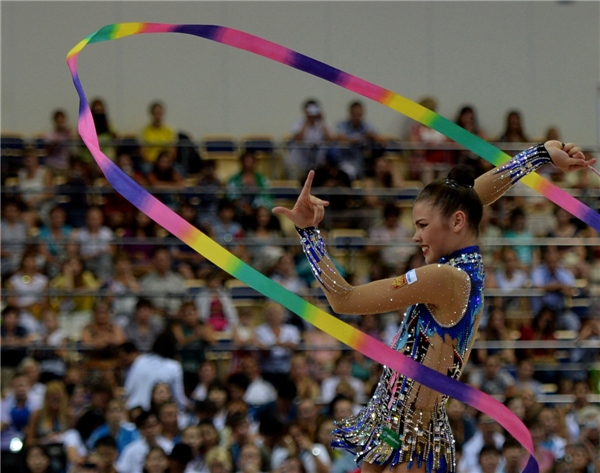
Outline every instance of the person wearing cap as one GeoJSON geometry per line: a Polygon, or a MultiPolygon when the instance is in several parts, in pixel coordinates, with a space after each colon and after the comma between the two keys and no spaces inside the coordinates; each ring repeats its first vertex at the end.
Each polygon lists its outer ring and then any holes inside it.
{"type": "Polygon", "coordinates": [[[308,99],[303,106],[305,117],[295,122],[292,127],[291,132],[292,136],[288,156],[286,162],[286,166],[289,178],[302,180],[307,174],[309,170],[321,166],[325,161],[326,143],[334,140],[334,137],[329,126],[324,119],[321,107],[316,99],[308,99]]]}

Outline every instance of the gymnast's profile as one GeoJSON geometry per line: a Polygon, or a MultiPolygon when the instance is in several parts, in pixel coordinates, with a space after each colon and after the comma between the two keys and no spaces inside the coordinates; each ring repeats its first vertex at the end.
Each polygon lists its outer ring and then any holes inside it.
{"type": "MultiPolygon", "coordinates": [[[[295,224],[306,257],[334,312],[341,314],[380,314],[408,307],[391,348],[455,380],[459,378],[469,357],[484,305],[484,275],[481,252],[478,243],[479,227],[484,206],[491,205],[523,177],[550,163],[566,173],[581,170],[595,163],[595,159],[586,161],[580,147],[552,140],[532,147],[518,154],[508,162],[489,171],[476,179],[472,170],[464,165],[452,169],[447,178],[433,181],[421,190],[415,201],[412,214],[415,227],[413,240],[422,250],[426,265],[394,278],[381,280],[354,287],[343,279],[332,262],[318,228],[329,203],[310,194],[314,171],[310,171],[294,208],[275,207],[272,212],[284,215],[295,224]]],[[[336,423],[332,436],[332,447],[350,450],[363,473],[378,473],[389,467],[393,472],[456,472],[455,445],[445,408],[447,397],[385,366],[372,399],[359,413],[336,423]]]]}

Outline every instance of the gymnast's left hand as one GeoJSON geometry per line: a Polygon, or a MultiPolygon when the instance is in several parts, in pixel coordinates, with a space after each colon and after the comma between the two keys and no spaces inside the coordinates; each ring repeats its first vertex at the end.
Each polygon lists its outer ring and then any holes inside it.
{"type": "Polygon", "coordinates": [[[329,202],[310,195],[310,191],[314,176],[314,171],[310,170],[307,179],[297,201],[292,210],[282,207],[276,207],[271,211],[276,214],[282,214],[291,220],[297,228],[317,227],[324,216],[324,207],[328,206],[329,202]]]}
{"type": "Polygon", "coordinates": [[[554,165],[561,169],[564,172],[571,172],[584,169],[596,163],[596,159],[591,159],[586,161],[585,156],[580,147],[576,146],[572,143],[568,143],[564,145],[559,141],[552,140],[546,142],[544,145],[549,154],[554,165]]]}

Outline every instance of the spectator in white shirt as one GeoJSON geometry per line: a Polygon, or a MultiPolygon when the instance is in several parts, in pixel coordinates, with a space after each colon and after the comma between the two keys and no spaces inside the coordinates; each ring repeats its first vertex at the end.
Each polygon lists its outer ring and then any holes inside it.
{"type": "Polygon", "coordinates": [[[484,445],[493,445],[497,450],[501,449],[504,442],[504,437],[499,431],[499,425],[490,417],[480,412],[477,431],[473,437],[463,445],[462,456],[457,467],[458,471],[466,471],[470,472],[479,471],[479,455],[484,445]]]}
{"type": "Polygon", "coordinates": [[[365,402],[366,395],[364,383],[351,375],[352,367],[352,359],[347,354],[343,354],[336,360],[334,372],[334,375],[323,380],[321,386],[321,396],[323,404],[331,402],[336,395],[336,387],[342,382],[347,382],[352,388],[355,394],[354,401],[361,404],[365,402]]]}
{"type": "Polygon", "coordinates": [[[171,389],[175,401],[181,409],[186,409],[188,402],[183,390],[183,370],[180,362],[175,360],[177,343],[175,337],[171,332],[165,331],[157,337],[150,353],[139,355],[133,363],[126,377],[124,388],[128,398],[126,404],[127,409],[140,406],[146,410],[150,408],[152,388],[158,383],[163,382],[168,384],[171,389]]]}
{"type": "Polygon", "coordinates": [[[119,473],[142,473],[146,463],[146,458],[151,449],[159,446],[166,454],[170,453],[173,447],[173,443],[165,438],[161,434],[161,426],[155,414],[148,411],[143,411],[136,419],[136,426],[140,432],[141,438],[127,445],[117,461],[116,468],[119,473]]]}
{"type": "Polygon", "coordinates": [[[273,385],[262,378],[260,367],[256,358],[252,356],[243,357],[241,364],[241,372],[249,378],[250,382],[242,399],[250,406],[251,411],[263,405],[273,402],[277,398],[277,394],[273,385]]]}
{"type": "Polygon", "coordinates": [[[113,231],[103,225],[103,214],[100,208],[96,207],[90,207],[86,213],[86,225],[78,230],[75,235],[74,239],[80,246],[80,254],[86,269],[92,272],[97,279],[102,280],[107,279],[112,275],[113,269],[113,263],[112,258],[115,251],[113,231]]]}
{"type": "Polygon", "coordinates": [[[140,286],[143,293],[152,294],[154,306],[164,315],[170,315],[174,316],[177,312],[182,302],[180,296],[185,293],[184,280],[182,276],[171,271],[171,264],[172,260],[169,250],[164,247],[158,247],[153,251],[152,262],[152,271],[142,278],[140,282],[140,286]]]}
{"type": "Polygon", "coordinates": [[[283,323],[285,315],[285,309],[281,305],[271,302],[266,305],[265,314],[266,322],[256,328],[255,332],[257,341],[260,348],[264,350],[261,354],[260,364],[263,377],[274,384],[287,375],[290,369],[293,350],[300,342],[300,333],[296,326],[283,323]]]}

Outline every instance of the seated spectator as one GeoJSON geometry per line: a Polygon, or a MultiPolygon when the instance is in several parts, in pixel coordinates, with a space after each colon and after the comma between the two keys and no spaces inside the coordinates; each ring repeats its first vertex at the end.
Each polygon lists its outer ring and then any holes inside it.
{"type": "Polygon", "coordinates": [[[391,246],[374,245],[366,247],[366,251],[367,255],[373,257],[379,257],[385,261],[388,266],[393,267],[398,267],[404,263],[413,251],[412,244],[408,245],[411,236],[409,231],[401,222],[401,209],[394,203],[387,203],[383,211],[384,223],[369,230],[369,238],[376,240],[380,243],[387,243],[391,246]],[[398,243],[408,243],[405,245],[398,245],[398,243]]]}
{"type": "Polygon", "coordinates": [[[478,469],[474,470],[474,472],[481,473],[496,473],[500,462],[500,453],[495,445],[484,445],[481,450],[479,454],[478,461],[478,469]]]}
{"type": "Polygon", "coordinates": [[[173,402],[165,402],[158,406],[157,416],[161,425],[162,435],[175,444],[179,443],[181,440],[181,433],[178,422],[178,406],[173,402]]]}
{"type": "MultiPolygon", "coordinates": [[[[176,239],[177,243],[170,246],[172,256],[175,266],[175,270],[186,279],[193,279],[197,278],[204,279],[195,275],[205,267],[212,264],[207,261],[205,257],[201,255],[195,250],[186,244],[176,239]]],[[[178,213],[181,217],[193,226],[197,228],[199,219],[197,209],[188,201],[184,201],[179,208],[178,213]]]]}
{"type": "Polygon", "coordinates": [[[11,441],[15,438],[24,439],[26,428],[34,411],[38,410],[41,406],[33,404],[28,395],[29,381],[26,375],[20,372],[16,372],[12,377],[10,384],[12,392],[0,401],[0,420],[1,426],[0,443],[3,456],[10,451],[11,441]]]}
{"type": "Polygon", "coordinates": [[[187,466],[194,456],[191,449],[187,444],[179,443],[174,445],[173,449],[169,455],[169,464],[168,473],[184,473],[188,472],[187,466]]]}
{"type": "Polygon", "coordinates": [[[120,252],[115,255],[114,262],[114,275],[106,281],[103,287],[108,294],[107,301],[110,305],[116,321],[124,321],[120,324],[124,326],[134,311],[138,299],[137,295],[141,292],[141,288],[133,273],[131,261],[126,253],[120,252]]]}
{"type": "Polygon", "coordinates": [[[111,321],[111,316],[108,303],[104,300],[98,300],[94,305],[92,322],[84,327],[81,338],[82,344],[91,348],[90,356],[91,360],[97,360],[116,361],[118,353],[118,347],[127,340],[126,339],[122,329],[111,321]]]}
{"type": "Polygon", "coordinates": [[[222,447],[214,447],[207,452],[205,458],[205,462],[209,473],[228,473],[232,471],[233,465],[232,461],[231,456],[227,450],[222,447]]]}
{"type": "Polygon", "coordinates": [[[576,381],[573,386],[574,401],[572,405],[568,406],[565,416],[565,422],[570,442],[575,442],[581,437],[581,426],[583,422],[585,410],[591,406],[591,404],[588,397],[591,392],[590,385],[587,379],[576,381]]]}
{"type": "Polygon", "coordinates": [[[480,240],[485,243],[482,248],[482,253],[484,261],[491,263],[497,261],[499,252],[497,250],[494,246],[486,244],[488,239],[498,238],[502,238],[502,231],[493,221],[493,211],[491,205],[483,208],[482,219],[480,225],[480,240]]]}
{"type": "Polygon", "coordinates": [[[160,102],[153,102],[148,109],[151,116],[151,121],[144,129],[142,133],[143,146],[141,150],[145,173],[148,174],[152,166],[157,160],[158,155],[163,151],[167,151],[169,156],[174,159],[176,153],[173,145],[176,140],[175,130],[171,127],[163,122],[165,106],[160,102]]]}
{"type": "Polygon", "coordinates": [[[215,362],[211,360],[205,360],[200,363],[198,374],[199,380],[198,384],[194,390],[192,395],[192,399],[199,401],[205,401],[207,394],[208,386],[217,379],[217,368],[215,362]]]}
{"type": "Polygon", "coordinates": [[[221,199],[218,205],[218,214],[216,219],[212,221],[207,229],[210,237],[225,248],[230,250],[236,255],[243,253],[245,249],[237,244],[232,244],[236,240],[244,236],[242,225],[238,222],[234,221],[235,211],[234,205],[226,199],[221,199]]]}
{"type": "Polygon", "coordinates": [[[479,456],[485,445],[490,445],[500,450],[505,440],[503,435],[500,432],[499,425],[490,417],[482,413],[478,413],[477,429],[473,437],[463,445],[462,452],[462,456],[457,466],[457,470],[462,471],[479,471],[479,456]]]}
{"type": "Polygon", "coordinates": [[[205,226],[211,226],[218,216],[219,195],[222,184],[216,174],[216,164],[215,160],[203,160],[202,174],[196,186],[202,191],[196,195],[200,200],[198,211],[200,216],[200,225],[205,226]]]}
{"type": "Polygon", "coordinates": [[[207,453],[214,447],[220,446],[221,441],[220,434],[211,420],[205,419],[199,422],[200,431],[202,439],[201,454],[206,458],[207,453]]]}
{"type": "MultiPolygon", "coordinates": [[[[505,131],[495,141],[507,143],[513,142],[522,143],[531,141],[524,131],[523,122],[520,111],[512,110],[507,113],[505,131]]],[[[517,153],[511,152],[507,153],[512,156],[517,153]]]]}
{"type": "Polygon", "coordinates": [[[27,469],[27,473],[53,473],[56,471],[51,468],[51,461],[50,456],[46,448],[42,445],[37,444],[26,448],[24,453],[25,465],[27,469]]]}
{"type": "MultiPolygon", "coordinates": [[[[90,107],[100,147],[100,151],[113,161],[115,161],[116,151],[115,146],[109,143],[117,139],[117,134],[115,129],[108,116],[104,102],[101,98],[96,98],[91,101],[90,107]]],[[[91,163],[95,160],[88,149],[84,148],[80,154],[84,162],[91,163]]]]}
{"type": "Polygon", "coordinates": [[[119,473],[141,473],[147,465],[147,456],[156,448],[161,449],[165,464],[168,468],[168,460],[164,452],[171,452],[173,447],[173,443],[161,435],[161,426],[155,414],[144,410],[136,419],[135,423],[141,437],[126,446],[117,461],[116,468],[119,473]]]}
{"type": "Polygon", "coordinates": [[[52,175],[50,170],[45,166],[39,164],[39,157],[35,148],[28,146],[25,150],[22,162],[23,166],[18,172],[18,191],[22,196],[22,200],[27,206],[27,213],[32,214],[23,217],[33,224],[47,212],[53,196],[52,190],[52,175]]]}
{"type": "MultiPolygon", "coordinates": [[[[488,324],[485,329],[480,332],[479,340],[484,341],[505,341],[509,342],[514,340],[510,331],[506,325],[504,310],[501,307],[495,306],[491,308],[488,324]]],[[[489,348],[477,350],[477,360],[484,363],[488,356],[495,355],[499,357],[500,361],[504,364],[508,363],[512,364],[517,361],[514,349],[504,348],[506,349],[496,349],[489,348]]]]}
{"type": "Polygon", "coordinates": [[[28,356],[21,361],[21,362],[17,367],[17,371],[22,372],[28,377],[29,383],[28,396],[35,405],[41,407],[43,404],[46,392],[46,387],[47,385],[40,382],[41,371],[39,362],[33,358],[28,356]]]}
{"type": "Polygon", "coordinates": [[[70,424],[67,394],[64,385],[61,381],[50,381],[47,385],[43,404],[40,410],[35,411],[32,415],[26,431],[25,445],[30,446],[34,444],[59,444],[63,443],[64,433],[70,428],[70,424]]]}
{"type": "MultiPolygon", "coordinates": [[[[389,159],[385,156],[379,156],[374,158],[372,176],[367,176],[364,180],[364,188],[368,190],[388,189],[403,188],[403,179],[392,165],[389,159]]],[[[383,218],[383,211],[386,205],[395,202],[396,197],[392,195],[380,195],[370,194],[364,196],[364,202],[367,208],[371,209],[376,211],[370,219],[368,227],[373,227],[379,220],[383,218]]]]}
{"type": "Polygon", "coordinates": [[[568,443],[566,439],[558,435],[559,427],[560,429],[558,413],[554,408],[548,407],[544,407],[540,412],[538,418],[540,425],[542,426],[543,432],[542,446],[551,451],[556,460],[563,458],[565,454],[565,448],[568,443]]]}
{"type": "Polygon", "coordinates": [[[206,285],[202,290],[194,301],[200,318],[206,325],[211,327],[215,332],[231,332],[238,322],[238,313],[230,294],[223,288],[223,279],[224,275],[223,271],[217,269],[208,275],[206,281],[206,285]]]}
{"type": "Polygon", "coordinates": [[[235,463],[237,467],[235,471],[238,473],[262,473],[267,471],[261,450],[256,444],[250,442],[242,445],[239,454],[239,460],[235,463]]]}
{"type": "MultiPolygon", "coordinates": [[[[151,171],[148,175],[148,185],[160,191],[181,189],[184,182],[182,177],[174,167],[174,158],[169,151],[161,151],[158,155],[154,163],[151,171]]],[[[172,209],[176,208],[178,199],[178,195],[161,192],[156,195],[159,200],[172,209]]]]}
{"type": "MultiPolygon", "coordinates": [[[[340,168],[342,160],[339,150],[331,148],[327,151],[325,157],[325,162],[316,169],[313,181],[313,188],[351,189],[351,180],[347,173],[340,168]]],[[[333,212],[340,212],[348,209],[350,204],[350,196],[339,193],[329,194],[324,190],[318,193],[322,199],[329,202],[329,209],[333,212]]],[[[347,227],[349,223],[345,221],[347,227]]]]}
{"type": "Polygon", "coordinates": [[[284,252],[279,259],[273,269],[269,277],[278,284],[295,294],[300,296],[304,296],[308,288],[305,282],[298,276],[294,259],[291,253],[287,252],[284,252]]]}
{"type": "Polygon", "coordinates": [[[232,339],[234,350],[229,365],[229,373],[236,373],[240,370],[241,364],[241,360],[247,355],[246,348],[253,348],[257,346],[257,341],[255,333],[254,312],[249,308],[240,308],[238,324],[234,328],[232,334],[232,339]]]}
{"type": "Polygon", "coordinates": [[[446,407],[449,423],[455,440],[457,444],[463,445],[475,435],[476,427],[474,420],[467,413],[465,404],[453,398],[449,398],[446,407]]]}
{"type": "Polygon", "coordinates": [[[270,188],[270,184],[268,178],[256,170],[257,160],[255,154],[251,151],[245,151],[240,157],[240,164],[241,170],[230,178],[227,182],[227,198],[234,203],[237,209],[240,219],[245,220],[251,219],[255,209],[262,206],[270,209],[274,207],[272,195],[260,192],[270,188]]]}
{"type": "MultiPolygon", "coordinates": [[[[246,232],[246,236],[255,240],[267,240],[284,237],[278,218],[266,207],[261,206],[255,209],[252,224],[246,232]]],[[[251,264],[253,268],[260,272],[265,273],[275,265],[284,252],[283,247],[270,244],[253,244],[248,247],[248,253],[251,259],[251,264]]]]}
{"type": "Polygon", "coordinates": [[[114,395],[113,389],[114,385],[104,379],[100,379],[93,384],[90,391],[91,397],[88,405],[85,406],[85,410],[74,425],[80,436],[79,441],[84,449],[85,444],[94,430],[102,425],[106,422],[105,415],[109,401],[113,399],[114,395]]]}
{"type": "Polygon", "coordinates": [[[163,324],[158,317],[155,317],[155,310],[153,305],[148,299],[140,298],[137,303],[133,319],[127,325],[123,330],[123,334],[126,340],[133,343],[139,352],[146,352],[150,350],[156,339],[163,329],[163,324]]]}
{"type": "Polygon", "coordinates": [[[169,457],[164,450],[159,446],[155,446],[157,447],[152,447],[145,457],[143,472],[146,473],[168,473],[170,470],[170,462],[169,457]]]}
{"type": "MultiPolygon", "coordinates": [[[[456,118],[455,123],[467,131],[484,140],[487,140],[485,132],[480,128],[474,108],[468,105],[461,108],[456,118]]],[[[464,164],[474,169],[476,176],[479,176],[492,168],[493,166],[485,160],[469,150],[464,149],[456,152],[456,155],[453,160],[457,164],[464,164]]]]}
{"type": "Polygon", "coordinates": [[[333,375],[322,381],[321,388],[321,399],[323,403],[330,403],[336,394],[336,387],[342,382],[348,382],[353,389],[355,394],[354,401],[355,402],[363,404],[366,400],[366,396],[364,383],[360,380],[351,376],[352,362],[351,358],[347,355],[343,354],[335,361],[335,369],[333,375]]]}
{"type": "Polygon", "coordinates": [[[538,421],[539,414],[543,407],[543,405],[539,402],[537,400],[534,392],[529,389],[523,389],[521,392],[521,398],[524,409],[524,416],[522,420],[526,425],[530,425],[538,421]]]}
{"type": "Polygon", "coordinates": [[[119,453],[117,449],[117,443],[113,437],[109,436],[105,436],[100,438],[94,443],[96,455],[98,459],[99,469],[99,473],[118,473],[114,466],[118,457],[119,453]]]}
{"type": "Polygon", "coordinates": [[[487,394],[495,396],[509,396],[516,394],[515,381],[511,374],[504,368],[501,367],[500,358],[496,355],[489,355],[485,361],[482,370],[474,372],[470,377],[469,381],[471,385],[487,394]]]}
{"type": "Polygon", "coordinates": [[[289,373],[292,353],[292,351],[300,342],[300,333],[295,326],[283,323],[285,312],[284,306],[271,302],[266,305],[265,310],[265,322],[255,329],[255,334],[257,339],[258,345],[262,350],[260,358],[261,369],[263,377],[277,386],[278,382],[289,373]]]}
{"type": "Polygon", "coordinates": [[[158,416],[158,412],[161,405],[165,403],[169,403],[173,402],[173,394],[171,389],[168,383],[164,382],[158,382],[152,387],[151,396],[150,411],[154,413],[158,416]]]}
{"type": "Polygon", "coordinates": [[[277,395],[275,389],[272,384],[264,379],[261,372],[260,366],[257,360],[254,356],[247,356],[242,360],[241,367],[241,372],[248,377],[250,383],[244,395],[244,400],[249,406],[254,417],[256,409],[275,400],[277,395]]]}
{"type": "Polygon", "coordinates": [[[39,248],[40,252],[45,259],[46,265],[46,273],[51,279],[59,274],[62,265],[65,261],[67,257],[66,244],[66,240],[70,238],[73,228],[66,224],[66,214],[63,208],[56,206],[51,209],[49,213],[49,224],[41,228],[37,238],[40,243],[39,248]]]}
{"type": "MultiPolygon", "coordinates": [[[[525,210],[519,207],[515,207],[511,212],[509,222],[509,228],[504,233],[503,237],[509,239],[529,240],[533,239],[533,235],[527,228],[527,220],[525,210]]],[[[526,267],[530,267],[533,262],[533,247],[529,245],[514,245],[513,247],[517,254],[520,263],[526,267]]]]}
{"type": "MultiPolygon", "coordinates": [[[[504,246],[501,251],[501,266],[494,271],[494,275],[497,288],[505,291],[518,290],[528,287],[531,283],[526,272],[519,268],[519,260],[516,252],[512,247],[504,246]]],[[[518,297],[510,297],[504,296],[502,299],[502,306],[505,312],[510,311],[518,310],[522,302],[522,298],[518,297]]]]}
{"type": "Polygon", "coordinates": [[[143,212],[136,209],[131,227],[126,230],[123,236],[127,238],[134,238],[137,240],[129,244],[123,245],[123,251],[129,255],[134,269],[140,272],[146,272],[151,270],[151,262],[153,253],[156,248],[155,243],[145,241],[148,240],[159,238],[158,230],[160,227],[143,212]]]}
{"type": "Polygon", "coordinates": [[[305,116],[293,124],[291,131],[292,137],[289,144],[289,149],[285,164],[288,178],[303,181],[309,170],[314,169],[323,164],[325,160],[325,153],[327,142],[333,141],[334,137],[329,126],[325,121],[320,105],[316,99],[310,99],[305,101],[302,107],[305,116]]]}
{"type": "Polygon", "coordinates": [[[86,222],[86,214],[87,210],[90,206],[87,197],[93,185],[93,181],[90,170],[77,156],[72,156],[67,170],[65,183],[55,186],[55,199],[65,211],[67,216],[67,223],[75,228],[79,228],[84,226],[86,222]]]}
{"type": "MultiPolygon", "coordinates": [[[[539,466],[540,473],[550,473],[556,460],[551,451],[543,446],[543,428],[540,423],[536,421],[528,425],[532,439],[534,448],[535,456],[539,466]]],[[[524,467],[523,463],[521,466],[524,467]]]]}
{"type": "Polygon", "coordinates": [[[324,445],[315,442],[311,440],[307,432],[297,423],[291,423],[288,428],[288,434],[292,441],[288,443],[288,453],[287,462],[295,458],[300,462],[299,466],[306,473],[329,473],[331,465],[331,459],[327,450],[324,445]]]}
{"type": "Polygon", "coordinates": [[[27,348],[32,342],[33,338],[24,327],[19,324],[19,311],[17,307],[8,305],[2,310],[1,319],[2,324],[0,328],[2,345],[2,350],[1,365],[3,370],[6,368],[16,368],[19,364],[27,355],[27,348]]]}
{"type": "Polygon", "coordinates": [[[55,173],[64,173],[69,167],[71,152],[71,143],[75,138],[75,134],[68,124],[66,113],[62,109],[58,109],[53,112],[52,118],[53,124],[53,130],[45,135],[44,139],[46,146],[46,153],[45,164],[55,173]]]}
{"type": "Polygon", "coordinates": [[[203,471],[204,461],[200,453],[202,442],[200,427],[196,425],[190,425],[183,430],[181,438],[181,443],[189,446],[192,451],[192,457],[187,466],[186,472],[191,473],[200,473],[203,471]]]}
{"type": "Polygon", "coordinates": [[[354,405],[352,400],[342,394],[337,394],[329,404],[329,414],[335,422],[340,422],[358,412],[359,411],[354,408],[358,407],[354,405]]]}
{"type": "Polygon", "coordinates": [[[533,297],[530,302],[533,312],[537,313],[544,305],[552,308],[558,315],[556,322],[558,329],[579,331],[581,325],[581,321],[573,312],[566,310],[566,297],[577,295],[577,290],[575,287],[575,279],[571,271],[563,267],[560,262],[558,250],[555,246],[548,246],[543,248],[542,255],[542,263],[532,271],[532,282],[533,286],[544,290],[544,295],[540,297],[533,297]]]}
{"type": "Polygon", "coordinates": [[[80,246],[80,254],[86,269],[92,272],[98,280],[103,281],[112,275],[113,269],[113,263],[112,258],[115,252],[114,239],[114,233],[107,227],[102,224],[104,219],[101,208],[95,207],[90,207],[86,213],[86,226],[79,229],[75,235],[74,239],[80,246]]]}
{"type": "MultiPolygon", "coordinates": [[[[451,164],[452,152],[441,149],[433,149],[421,150],[417,149],[412,151],[409,159],[409,175],[411,180],[421,180],[425,186],[432,180],[445,174],[449,169],[451,164]]],[[[409,129],[407,139],[409,142],[434,146],[444,145],[449,140],[441,133],[421,123],[415,122],[409,129]]],[[[437,101],[431,97],[425,97],[418,104],[434,112],[437,110],[437,101]]]]}
{"type": "Polygon", "coordinates": [[[171,332],[164,332],[156,338],[152,347],[152,351],[138,356],[133,363],[126,377],[124,386],[127,397],[126,407],[130,409],[139,405],[144,409],[150,409],[151,389],[156,383],[163,382],[168,384],[178,405],[182,409],[187,408],[188,401],[183,392],[183,371],[180,363],[174,359],[176,354],[176,338],[171,332]]]}
{"type": "Polygon", "coordinates": [[[309,361],[307,357],[304,353],[296,353],[292,357],[290,363],[289,378],[295,383],[298,393],[298,397],[301,399],[316,399],[320,394],[320,388],[311,375],[309,368],[309,361]]]}
{"type": "Polygon", "coordinates": [[[182,303],[181,296],[185,293],[185,289],[182,277],[171,270],[171,266],[172,262],[169,250],[164,247],[156,247],[153,253],[152,260],[152,271],[142,278],[140,282],[140,286],[143,292],[147,294],[152,294],[154,307],[164,316],[174,316],[177,312],[182,303]]]}
{"type": "Polygon", "coordinates": [[[518,391],[526,389],[532,390],[537,395],[543,394],[542,389],[542,383],[539,381],[533,378],[535,371],[532,361],[528,358],[520,358],[517,363],[517,376],[515,380],[515,385],[518,391]]]}
{"type": "MultiPolygon", "coordinates": [[[[523,325],[521,328],[521,335],[519,340],[539,340],[552,341],[556,340],[555,334],[555,320],[556,316],[554,311],[545,305],[536,315],[530,325],[523,325]]],[[[533,362],[553,363],[555,359],[556,348],[537,348],[535,349],[526,349],[522,352],[525,357],[533,362]]]]}
{"type": "Polygon", "coordinates": [[[139,433],[136,429],[135,425],[126,420],[126,412],[124,406],[120,400],[113,399],[108,402],[105,416],[106,420],[104,424],[93,431],[87,441],[87,445],[90,450],[94,449],[99,450],[100,445],[100,440],[108,436],[116,442],[115,448],[120,456],[126,446],[139,438],[139,433]]]}
{"type": "Polygon", "coordinates": [[[212,422],[219,431],[223,430],[228,415],[227,406],[229,402],[229,393],[227,387],[221,382],[217,380],[212,382],[209,386],[207,392],[207,400],[213,402],[217,410],[216,414],[212,417],[212,422]]]}
{"type": "Polygon", "coordinates": [[[53,311],[48,309],[43,311],[42,316],[42,321],[41,336],[36,342],[40,345],[45,346],[44,349],[34,352],[33,356],[40,363],[41,377],[44,382],[51,380],[61,379],[65,376],[67,369],[66,361],[68,354],[66,348],[68,338],[68,334],[59,327],[57,314],[53,311]]]}
{"type": "Polygon", "coordinates": [[[201,362],[204,361],[206,349],[212,344],[216,342],[216,337],[211,326],[203,323],[200,319],[195,306],[193,302],[186,302],[181,307],[179,313],[179,320],[174,323],[171,328],[176,338],[179,345],[182,365],[185,372],[196,372],[201,362]]]}
{"type": "Polygon", "coordinates": [[[1,244],[0,249],[1,261],[0,259],[1,273],[2,277],[8,277],[19,268],[25,247],[25,241],[28,235],[28,228],[22,217],[21,210],[17,202],[4,199],[3,203],[2,217],[0,223],[1,244]]]}
{"type": "Polygon", "coordinates": [[[362,103],[358,101],[350,103],[348,119],[342,121],[337,124],[337,140],[348,147],[342,149],[342,160],[341,169],[347,173],[351,180],[362,179],[368,167],[372,167],[372,163],[367,163],[367,160],[374,158],[374,150],[379,153],[383,141],[372,124],[364,119],[365,110],[362,103]]]}
{"type": "Polygon", "coordinates": [[[528,458],[529,454],[520,443],[515,439],[509,436],[504,443],[502,448],[502,452],[504,467],[501,471],[501,473],[522,473],[522,465],[525,458],[528,458]]]}

